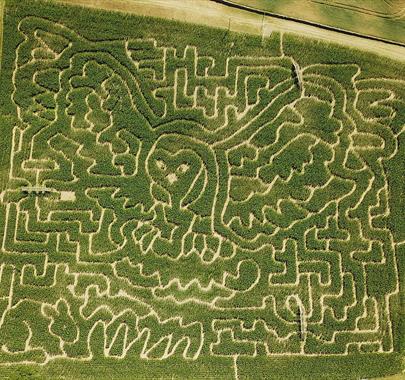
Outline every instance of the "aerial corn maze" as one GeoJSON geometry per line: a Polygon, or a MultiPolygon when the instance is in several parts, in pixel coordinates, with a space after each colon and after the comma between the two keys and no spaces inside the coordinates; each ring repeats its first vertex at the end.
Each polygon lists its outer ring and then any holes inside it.
{"type": "Polygon", "coordinates": [[[400,372],[403,348],[400,297],[404,283],[403,183],[405,106],[405,64],[367,53],[276,32],[265,38],[179,22],[31,1],[7,1],[5,5],[1,74],[0,283],[0,376],[32,376],[36,378],[95,378],[258,379],[287,378],[355,378],[400,372]]]}

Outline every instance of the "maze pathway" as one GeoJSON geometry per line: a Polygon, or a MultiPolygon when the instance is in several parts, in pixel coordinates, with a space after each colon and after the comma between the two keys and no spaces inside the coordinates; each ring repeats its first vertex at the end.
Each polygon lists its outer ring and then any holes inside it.
{"type": "Polygon", "coordinates": [[[403,81],[376,77],[365,79],[358,63],[300,65],[296,57],[285,54],[281,38],[278,56],[206,55],[200,46],[168,46],[155,37],[91,41],[62,23],[31,15],[18,22],[19,45],[15,53],[11,97],[18,119],[13,129],[8,180],[0,199],[5,211],[1,244],[0,279],[0,364],[25,363],[45,364],[59,358],[90,360],[95,353],[93,338],[98,333],[98,349],[104,357],[122,360],[134,355],[144,360],[163,361],[175,356],[193,362],[204,356],[233,358],[248,357],[348,355],[353,352],[393,353],[394,347],[391,300],[399,291],[396,244],[388,225],[390,191],[384,162],[398,153],[398,107],[404,107],[403,81]]]}

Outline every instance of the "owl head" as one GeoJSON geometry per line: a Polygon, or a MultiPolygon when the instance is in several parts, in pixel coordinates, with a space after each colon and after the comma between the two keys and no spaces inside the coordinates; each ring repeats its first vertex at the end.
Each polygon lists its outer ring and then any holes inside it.
{"type": "MultiPolygon", "coordinates": [[[[164,196],[173,205],[178,205],[182,207],[193,209],[203,201],[205,209],[212,205],[213,193],[216,187],[214,182],[211,185],[211,178],[215,176],[216,168],[212,153],[203,145],[187,137],[173,134],[161,136],[157,141],[151,151],[147,159],[147,171],[155,190],[154,194],[166,194],[158,200],[162,200],[164,196]]],[[[198,213],[204,213],[200,206],[198,213]]],[[[216,178],[212,178],[215,183],[216,178]]]]}

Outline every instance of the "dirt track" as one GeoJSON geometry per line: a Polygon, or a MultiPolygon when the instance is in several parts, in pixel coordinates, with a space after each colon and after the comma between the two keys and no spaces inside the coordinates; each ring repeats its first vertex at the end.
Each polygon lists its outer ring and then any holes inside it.
{"type": "Polygon", "coordinates": [[[394,59],[405,60],[405,48],[388,44],[383,42],[368,40],[362,37],[350,36],[337,32],[323,29],[293,21],[279,19],[269,16],[263,16],[246,11],[225,6],[206,0],[57,0],[62,2],[97,8],[120,11],[131,13],[172,19],[223,28],[253,34],[268,35],[274,30],[287,33],[294,33],[330,42],[342,44],[351,47],[374,52],[394,59]]]}

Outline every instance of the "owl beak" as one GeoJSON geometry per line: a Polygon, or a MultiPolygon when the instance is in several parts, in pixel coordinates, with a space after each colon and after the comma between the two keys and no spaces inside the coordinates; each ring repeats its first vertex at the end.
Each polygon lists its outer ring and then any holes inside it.
{"type": "Polygon", "coordinates": [[[171,185],[177,181],[178,179],[176,174],[175,173],[171,173],[167,175],[166,178],[171,185]]]}

